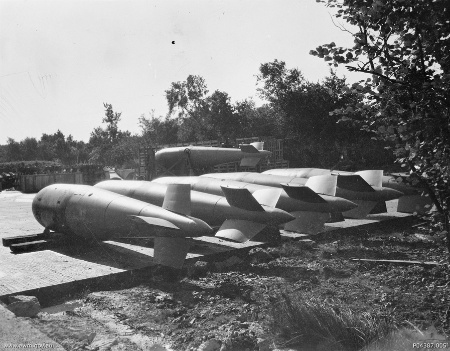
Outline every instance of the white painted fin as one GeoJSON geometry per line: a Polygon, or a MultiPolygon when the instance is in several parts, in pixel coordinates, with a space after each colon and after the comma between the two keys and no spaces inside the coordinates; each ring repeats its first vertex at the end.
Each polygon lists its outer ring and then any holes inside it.
{"type": "Polygon", "coordinates": [[[123,180],[123,178],[118,175],[116,171],[112,168],[108,167],[104,167],[103,170],[105,174],[106,179],[115,180],[123,180]]]}
{"type": "Polygon", "coordinates": [[[130,215],[129,218],[138,224],[140,224],[156,226],[179,230],[180,228],[175,225],[169,221],[168,221],[164,219],[154,217],[142,216],[130,215]]]}
{"type": "Polygon", "coordinates": [[[250,143],[250,145],[254,146],[256,149],[260,151],[263,150],[264,144],[264,142],[252,142],[254,143],[250,143]]]}
{"type": "Polygon", "coordinates": [[[261,212],[265,210],[263,208],[259,203],[253,196],[247,188],[240,188],[224,186],[220,186],[225,196],[228,203],[232,206],[246,210],[253,211],[257,211],[261,212]]]}
{"type": "Polygon", "coordinates": [[[190,240],[185,238],[158,237],[154,238],[154,263],[179,269],[182,267],[190,246],[190,240]]]}
{"type": "Polygon", "coordinates": [[[304,185],[286,184],[280,184],[289,197],[306,202],[317,203],[328,203],[323,198],[310,188],[304,185]]]}
{"type": "Polygon", "coordinates": [[[284,225],[284,230],[291,231],[299,233],[308,234],[316,234],[324,231],[324,227],[325,223],[329,221],[330,217],[330,213],[326,213],[303,211],[298,211],[289,213],[297,218],[285,224],[284,225]]]}
{"type": "Polygon", "coordinates": [[[331,196],[335,196],[336,192],[337,182],[337,175],[321,175],[315,176],[309,178],[305,185],[312,189],[313,191],[317,193],[331,196]]]}
{"type": "Polygon", "coordinates": [[[375,187],[382,187],[383,171],[384,170],[365,170],[363,171],[356,172],[353,174],[360,175],[370,186],[375,187]]]}
{"type": "Polygon", "coordinates": [[[276,188],[272,188],[274,189],[261,189],[256,191],[252,193],[252,195],[256,200],[259,204],[271,207],[276,207],[276,205],[282,192],[282,189],[276,188]]]}
{"type": "Polygon", "coordinates": [[[172,212],[185,215],[191,215],[191,188],[189,184],[171,184],[168,185],[164,200],[162,207],[163,208],[172,212]]]}
{"type": "Polygon", "coordinates": [[[240,144],[239,147],[240,148],[242,152],[249,153],[254,153],[256,154],[260,152],[258,150],[254,145],[250,144],[240,144]]]}
{"type": "Polygon", "coordinates": [[[254,222],[245,220],[226,220],[219,229],[215,236],[218,237],[237,242],[243,243],[251,239],[263,229],[267,226],[264,224],[254,222]]]}
{"type": "Polygon", "coordinates": [[[337,185],[339,188],[346,189],[351,191],[360,192],[375,192],[375,190],[361,175],[355,174],[338,174],[337,177],[337,185]]]}

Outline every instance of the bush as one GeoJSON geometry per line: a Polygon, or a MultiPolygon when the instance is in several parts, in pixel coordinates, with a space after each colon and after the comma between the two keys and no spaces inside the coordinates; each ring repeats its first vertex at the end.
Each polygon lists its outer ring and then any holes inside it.
{"type": "Polygon", "coordinates": [[[347,309],[337,307],[314,298],[306,299],[300,296],[292,296],[283,293],[281,299],[272,305],[271,315],[272,319],[272,331],[280,337],[284,346],[297,347],[310,350],[340,350],[344,351],[359,350],[370,343],[385,336],[393,329],[387,319],[366,313],[359,314],[347,309]]]}

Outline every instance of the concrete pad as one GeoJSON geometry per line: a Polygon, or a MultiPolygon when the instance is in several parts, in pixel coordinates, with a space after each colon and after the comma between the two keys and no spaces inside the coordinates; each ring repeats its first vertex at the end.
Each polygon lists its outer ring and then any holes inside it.
{"type": "Polygon", "coordinates": [[[388,213],[373,214],[369,215],[365,218],[361,219],[354,219],[346,218],[344,222],[326,223],[324,232],[326,232],[335,230],[345,228],[361,227],[370,224],[376,224],[382,222],[393,220],[396,220],[404,218],[409,218],[413,217],[409,214],[402,213],[398,213],[386,212],[388,213]]]}

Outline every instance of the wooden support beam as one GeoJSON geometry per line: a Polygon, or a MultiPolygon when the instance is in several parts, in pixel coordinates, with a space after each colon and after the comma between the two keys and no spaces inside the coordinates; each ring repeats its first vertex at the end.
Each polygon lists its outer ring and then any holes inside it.
{"type": "Polygon", "coordinates": [[[43,233],[37,233],[39,234],[34,234],[19,236],[10,237],[2,238],[2,243],[4,247],[9,247],[14,244],[17,244],[30,242],[43,239],[47,236],[43,233]]]}
{"type": "Polygon", "coordinates": [[[437,262],[423,261],[415,261],[397,260],[377,259],[363,259],[353,258],[349,261],[358,262],[377,263],[382,264],[386,264],[407,265],[415,265],[434,266],[440,266],[441,264],[437,262]]]}
{"type": "Polygon", "coordinates": [[[45,248],[48,242],[45,240],[37,240],[39,241],[34,241],[22,243],[14,244],[11,245],[10,248],[13,253],[19,253],[31,251],[36,251],[41,250],[45,248]]]}

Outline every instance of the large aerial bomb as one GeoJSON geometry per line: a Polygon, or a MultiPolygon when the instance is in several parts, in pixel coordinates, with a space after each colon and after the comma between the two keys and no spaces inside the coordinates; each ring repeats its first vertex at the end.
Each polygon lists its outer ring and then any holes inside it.
{"type": "MultiPolygon", "coordinates": [[[[289,185],[285,184],[281,193],[278,199],[272,197],[270,205],[291,213],[296,219],[283,225],[285,229],[302,233],[315,234],[323,229],[324,223],[328,221],[330,217],[329,213],[338,213],[348,211],[358,206],[350,201],[345,199],[327,195],[319,195],[307,186],[297,185],[289,185]]],[[[264,191],[271,191],[275,187],[247,183],[226,179],[218,179],[201,176],[199,177],[192,176],[190,177],[164,177],[156,179],[152,181],[161,184],[189,184],[192,190],[221,196],[225,196],[221,187],[246,188],[251,194],[264,191]]],[[[326,185],[328,193],[334,193],[336,185],[336,176],[320,177],[326,185]]]]}
{"type": "MultiPolygon", "coordinates": [[[[431,200],[427,197],[421,196],[423,189],[420,189],[409,186],[405,181],[405,177],[400,175],[396,176],[385,176],[383,170],[367,170],[356,172],[352,172],[314,168],[294,168],[290,169],[275,169],[262,172],[265,174],[288,176],[292,176],[304,178],[308,178],[312,176],[331,174],[336,174],[344,180],[348,179],[351,183],[351,177],[360,176],[377,191],[381,189],[385,192],[391,189],[399,192],[397,198],[399,198],[398,206],[397,210],[400,212],[422,212],[431,204],[431,200]]],[[[384,202],[389,200],[380,200],[384,202]]]]}
{"type": "MultiPolygon", "coordinates": [[[[252,194],[246,189],[227,187],[223,187],[223,193],[225,197],[195,191],[191,191],[191,215],[200,218],[211,225],[221,226],[215,236],[239,242],[244,242],[249,240],[268,225],[278,226],[294,219],[292,215],[271,205],[277,201],[282,189],[272,189],[268,191],[256,192],[252,194]]],[[[170,186],[146,181],[116,181],[112,180],[98,183],[95,187],[100,188],[159,206],[163,204],[163,201],[170,186]]]]}
{"type": "Polygon", "coordinates": [[[363,218],[376,206],[378,202],[391,200],[399,197],[403,194],[393,189],[371,186],[359,175],[338,175],[334,195],[331,186],[327,187],[327,184],[322,177],[330,176],[330,174],[326,175],[315,176],[310,178],[302,178],[290,175],[288,176],[267,174],[267,173],[262,174],[249,172],[237,172],[235,173],[213,173],[201,176],[223,179],[232,179],[238,181],[278,187],[282,187],[281,184],[298,185],[306,185],[319,194],[324,194],[341,197],[357,204],[357,208],[344,212],[344,216],[354,218],[363,218]]]}
{"type": "Polygon", "coordinates": [[[263,142],[256,142],[249,144],[243,144],[236,148],[213,147],[199,146],[190,146],[166,148],[158,151],[155,155],[155,159],[158,166],[163,169],[165,173],[175,174],[180,175],[187,172],[188,170],[199,169],[225,163],[240,161],[240,166],[247,167],[253,167],[257,165],[261,159],[271,156],[271,152],[263,149],[263,142]]]}
{"type": "Polygon", "coordinates": [[[334,174],[340,176],[344,179],[357,179],[356,177],[352,178],[351,176],[359,176],[372,187],[377,188],[391,188],[404,193],[411,191],[411,188],[398,182],[393,176],[384,176],[383,170],[368,170],[353,172],[334,170],[315,168],[289,168],[287,169],[273,169],[263,172],[263,174],[297,177],[302,178],[309,178],[313,176],[334,174]]]}
{"type": "Polygon", "coordinates": [[[189,247],[188,237],[197,237],[212,233],[212,228],[202,220],[190,216],[190,187],[183,185],[174,185],[170,187],[160,207],[105,190],[86,185],[64,184],[53,184],[41,190],[35,197],[32,204],[32,211],[37,221],[47,230],[90,239],[105,240],[120,237],[155,237],[154,258],[155,263],[177,268],[181,268],[189,247]]]}

